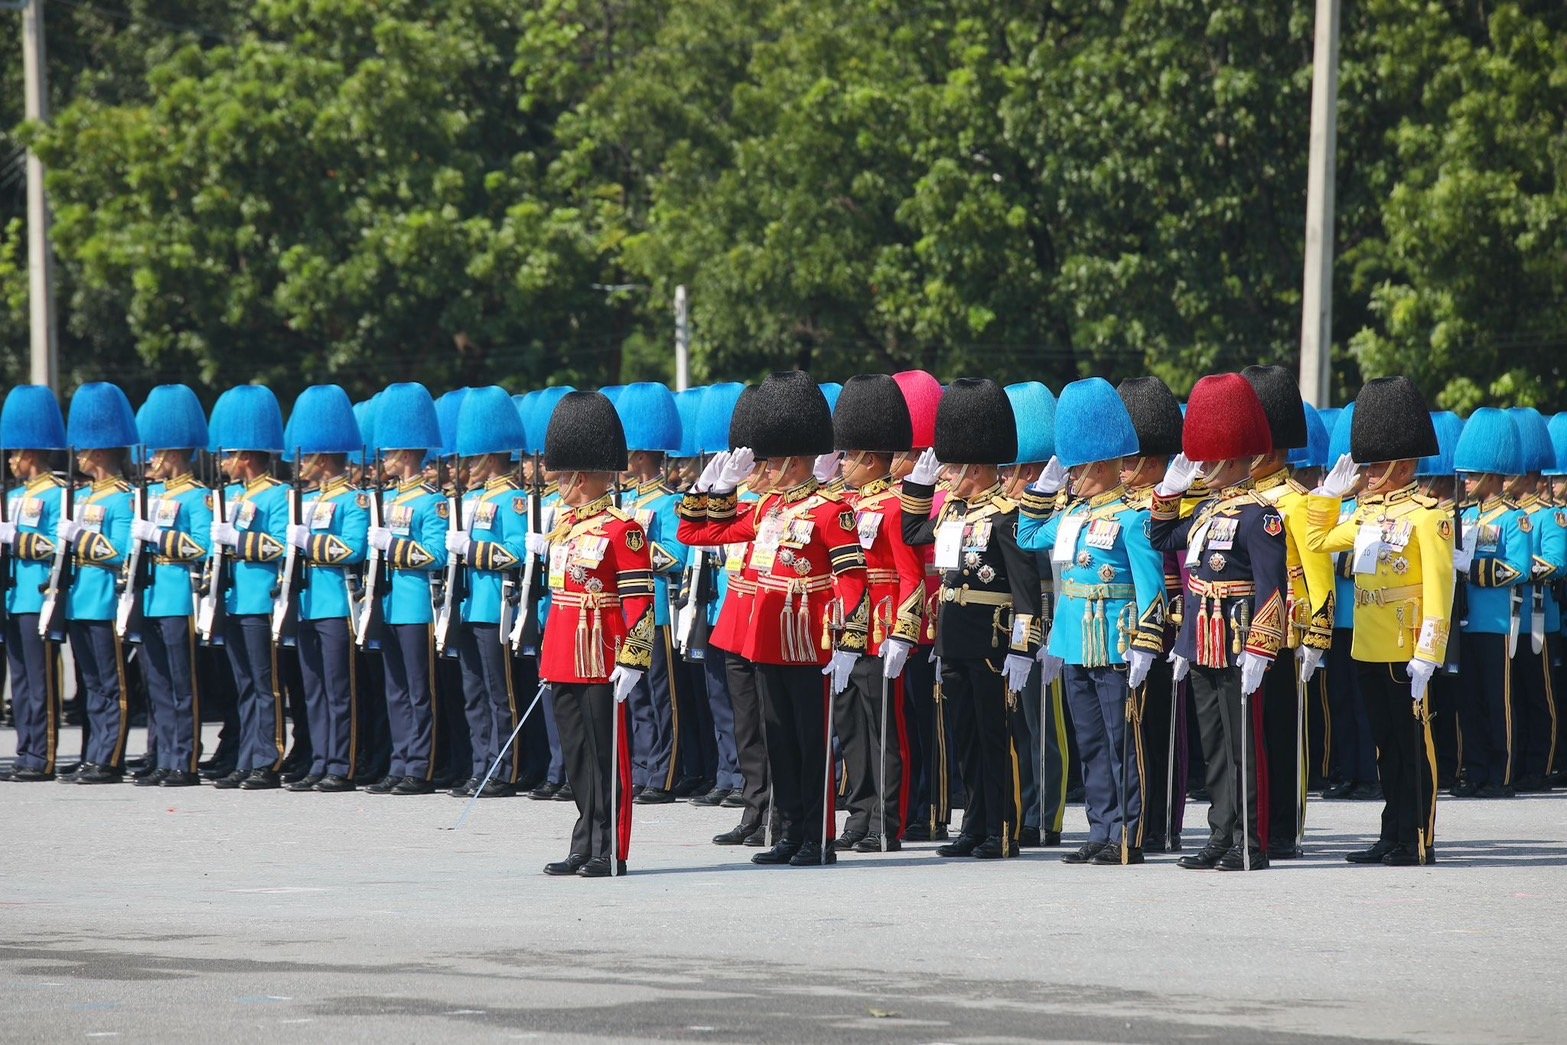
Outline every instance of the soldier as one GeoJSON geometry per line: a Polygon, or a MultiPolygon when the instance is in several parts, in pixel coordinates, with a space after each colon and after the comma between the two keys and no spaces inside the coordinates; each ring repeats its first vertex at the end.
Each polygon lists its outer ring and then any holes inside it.
{"type": "MultiPolygon", "coordinates": [[[[721,739],[713,715],[713,702],[707,690],[706,660],[707,612],[711,605],[716,567],[706,553],[686,549],[685,562],[678,575],[671,578],[670,603],[670,640],[689,686],[677,727],[680,756],[679,773],[673,789],[674,797],[705,801],[718,787],[720,773],[732,780],[736,772],[733,756],[732,721],[721,739]],[[681,629],[687,615],[685,599],[693,595],[704,601],[689,612],[690,628],[681,629]],[[727,745],[727,762],[720,766],[720,743],[727,745]]],[[[662,485],[677,494],[668,500],[666,533],[673,534],[678,530],[678,506],[680,495],[694,483],[705,463],[700,461],[698,425],[706,386],[696,386],[674,394],[680,423],[680,446],[666,456],[662,485]]]]}
{"type": "Polygon", "coordinates": [[[370,497],[352,483],[348,470],[349,455],[362,450],[362,435],[346,393],[334,384],[307,387],[296,400],[290,420],[290,439],[298,456],[298,480],[314,487],[301,496],[301,518],[289,527],[287,538],[303,561],[301,586],[297,594],[297,651],[313,757],[304,776],[288,785],[289,791],[335,793],[355,790],[357,719],[360,707],[347,571],[365,561],[370,497]]]}
{"type": "Polygon", "coordinates": [[[192,389],[178,384],[155,387],[136,416],[142,444],[150,458],[146,464],[148,480],[146,516],[132,521],[131,537],[148,545],[143,554],[153,556],[149,581],[142,597],[142,663],[149,697],[149,747],[158,757],[152,772],[136,781],[141,786],[185,787],[198,785],[201,718],[195,659],[193,570],[206,558],[212,520],[210,491],[192,475],[192,454],[208,445],[207,419],[192,389]]]}
{"type": "Polygon", "coordinates": [[[80,471],[89,482],[76,490],[74,510],[69,517],[62,515],[57,531],[57,540],[73,548],[75,569],[65,607],[72,652],[80,672],[89,737],[83,763],[73,778],[79,784],[117,783],[123,776],[128,720],[124,649],[114,630],[117,577],[130,546],[131,496],[124,474],[128,448],[140,442],[132,410],[122,390],[110,383],[94,382],[81,386],[71,400],[66,435],[80,471]]]}
{"type": "Polygon", "coordinates": [[[1555,578],[1567,575],[1567,525],[1541,495],[1542,471],[1554,462],[1554,453],[1546,420],[1534,408],[1513,408],[1510,412],[1518,425],[1526,472],[1511,484],[1508,495],[1525,515],[1534,545],[1534,560],[1530,578],[1526,582],[1520,630],[1529,641],[1519,641],[1513,668],[1521,698],[1518,704],[1521,743],[1513,786],[1520,792],[1548,791],[1557,764],[1556,737],[1558,715],[1551,669],[1552,654],[1550,636],[1560,629],[1560,612],[1552,589],[1555,578]]]}
{"type": "Polygon", "coordinates": [[[28,385],[12,388],[0,413],[0,447],[4,447],[11,476],[22,485],[6,491],[4,519],[0,521],[0,541],[5,547],[5,645],[16,734],[15,760],[7,779],[18,782],[39,782],[54,778],[60,709],[59,655],[40,633],[38,621],[56,550],[64,483],[52,466],[66,446],[65,426],[55,394],[45,386],[28,385]]]}
{"type": "Polygon", "coordinates": [[[989,859],[1017,856],[1016,833],[1021,814],[1015,750],[1008,721],[1009,711],[1027,685],[1041,637],[1040,580],[1033,556],[1016,545],[1017,504],[1001,496],[997,466],[1017,456],[1016,424],[1011,405],[1003,390],[989,379],[959,379],[945,393],[938,412],[933,450],[924,453],[902,486],[905,539],[913,545],[935,544],[934,565],[944,573],[936,646],[941,662],[941,690],[953,708],[968,800],[961,836],[936,851],[942,856],[989,859]],[[933,514],[935,483],[941,461],[953,470],[951,491],[939,512],[933,514]]]}
{"type": "Polygon", "coordinates": [[[925,590],[923,564],[917,551],[905,543],[898,494],[890,473],[893,455],[911,448],[912,428],[904,398],[896,382],[887,375],[861,375],[850,379],[843,387],[833,413],[835,450],[843,452],[842,473],[849,493],[846,500],[855,513],[859,543],[864,553],[872,619],[866,655],[855,664],[848,687],[834,705],[848,788],[847,803],[849,815],[836,848],[868,853],[899,851],[906,814],[905,754],[907,746],[901,676],[922,632],[925,590]]]}
{"type": "MultiPolygon", "coordinates": [[[[1166,612],[1163,644],[1149,671],[1142,702],[1141,735],[1144,757],[1143,796],[1144,847],[1156,850],[1180,850],[1179,837],[1184,816],[1188,745],[1185,684],[1176,684],[1169,658],[1178,631],[1183,589],[1179,557],[1166,551],[1161,554],[1166,612]]],[[[1159,378],[1150,376],[1125,380],[1116,389],[1126,407],[1138,439],[1138,453],[1124,459],[1121,480],[1126,489],[1125,503],[1137,510],[1150,512],[1154,487],[1166,472],[1171,457],[1180,452],[1183,420],[1179,404],[1168,386],[1159,378]]]]}
{"type": "Polygon", "coordinates": [[[805,372],[795,371],[772,374],[735,412],[738,419],[744,408],[753,443],[716,458],[705,471],[712,492],[689,495],[681,506],[680,540],[689,545],[749,543],[745,572],[757,584],[738,654],[755,665],[762,701],[770,782],[782,834],[774,847],[752,857],[757,864],[805,866],[834,863],[834,813],[828,769],[829,709],[834,694],[842,692],[867,644],[871,623],[865,584],[865,558],[853,513],[837,495],[822,492],[812,470],[817,457],[832,450],[831,419],[826,397],[805,372]],[[756,456],[769,459],[770,492],[743,514],[737,512],[736,487],[750,474],[756,456]]]}
{"type": "Polygon", "coordinates": [[[1459,709],[1463,739],[1459,778],[1450,792],[1456,797],[1510,797],[1514,792],[1512,784],[1516,722],[1511,649],[1519,639],[1518,595],[1531,573],[1533,547],[1527,517],[1502,496],[1508,479],[1524,471],[1516,423],[1506,410],[1480,408],[1470,419],[1454,453],[1454,465],[1463,480],[1462,538],[1454,552],[1458,584],[1466,590],[1460,636],[1462,658],[1473,685],[1463,686],[1459,709]]]}
{"type": "MultiPolygon", "coordinates": [[[[460,557],[467,571],[466,596],[451,641],[457,650],[472,754],[469,778],[450,792],[456,797],[471,797],[479,788],[516,729],[521,711],[512,675],[507,636],[500,631],[506,578],[526,557],[528,499],[511,465],[510,452],[525,440],[521,420],[508,392],[497,386],[470,389],[463,402],[456,432],[456,446],[469,487],[462,500],[461,519],[454,519],[446,541],[447,554],[460,557]]],[[[507,758],[480,794],[482,798],[514,796],[522,764],[522,744],[512,743],[507,758]]]]}
{"type": "Polygon", "coordinates": [[[639,524],[613,504],[618,475],[628,464],[624,433],[611,401],[598,392],[571,392],[555,408],[545,437],[545,465],[559,477],[562,509],[548,537],[529,537],[530,551],[547,555],[551,608],[540,658],[540,677],[554,689],[563,752],[579,815],[566,859],[545,866],[545,874],[602,877],[624,874],[631,832],[630,755],[624,704],[651,664],[654,629],[652,599],[654,588],[647,538],[639,524]]]}
{"type": "MultiPolygon", "coordinates": [[[[1547,424],[1552,443],[1552,465],[1543,471],[1542,492],[1552,509],[1552,520],[1557,526],[1567,529],[1567,473],[1567,413],[1557,413],[1547,424]]],[[[1567,749],[1567,715],[1557,711],[1557,773],[1548,782],[1554,787],[1567,785],[1567,759],[1562,758],[1567,749]]],[[[1561,656],[1562,640],[1567,639],[1567,614],[1558,613],[1564,628],[1558,629],[1556,646],[1557,654],[1552,677],[1554,690],[1560,693],[1567,671],[1567,659],[1561,656]]],[[[1552,585],[1552,594],[1558,609],[1567,601],[1567,574],[1558,574],[1552,585]]]]}
{"type": "Polygon", "coordinates": [[[1454,582],[1453,518],[1417,491],[1413,477],[1419,459],[1436,453],[1439,447],[1423,398],[1406,377],[1395,377],[1368,381],[1357,398],[1349,457],[1341,458],[1308,501],[1308,548],[1353,554],[1357,609],[1353,651],[1371,724],[1385,800],[1379,839],[1371,848],[1346,855],[1349,862],[1398,866],[1428,863],[1433,857],[1436,791],[1436,769],[1425,696],[1429,681],[1445,660],[1454,582]],[[1356,510],[1347,521],[1339,522],[1341,497],[1351,488],[1360,465],[1372,465],[1356,510]]]}
{"type": "Polygon", "coordinates": [[[1264,755],[1274,774],[1267,795],[1269,805],[1267,851],[1271,860],[1299,857],[1306,800],[1304,720],[1306,690],[1331,646],[1334,617],[1334,580],[1332,556],[1304,549],[1306,489],[1291,477],[1288,467],[1289,452],[1307,447],[1309,438],[1304,407],[1299,389],[1298,375],[1280,366],[1249,366],[1242,373],[1259,396],[1270,430],[1273,451],[1253,462],[1251,473],[1256,494],[1276,507],[1284,519],[1288,575],[1286,647],[1292,654],[1274,665],[1264,677],[1262,694],[1264,755]]]}
{"type": "Polygon", "coordinates": [[[1128,504],[1121,480],[1122,458],[1136,455],[1139,439],[1117,391],[1101,378],[1070,383],[1063,391],[1057,414],[1057,455],[1030,490],[1017,526],[1019,547],[1049,553],[1053,569],[1059,571],[1055,611],[1043,673],[1048,684],[1063,673],[1082,762],[1089,841],[1063,858],[1063,863],[1127,864],[1143,862],[1141,709],[1145,679],[1164,645],[1163,557],[1148,542],[1148,512],[1128,504]],[[1074,501],[1058,510],[1056,496],[1070,477],[1074,501]]]}
{"type": "Polygon", "coordinates": [[[287,487],[271,475],[272,455],[282,453],[283,431],[281,412],[272,390],[260,385],[240,385],[225,392],[214,406],[209,423],[209,438],[231,483],[224,490],[224,515],[214,513],[209,546],[219,546],[232,564],[232,575],[224,592],[225,618],[222,639],[235,682],[240,730],[236,770],[213,783],[217,788],[259,790],[280,787],[279,772],[284,758],[285,720],[271,632],[271,616],[280,563],[287,544],[287,487]]]}
{"type": "Polygon", "coordinates": [[[1181,632],[1175,649],[1177,677],[1189,674],[1207,768],[1210,837],[1200,852],[1182,857],[1177,864],[1187,869],[1254,870],[1268,867],[1266,798],[1270,771],[1263,750],[1254,742],[1262,719],[1262,700],[1251,701],[1285,640],[1288,585],[1284,523],[1276,508],[1253,490],[1250,461],[1273,450],[1267,418],[1251,384],[1240,374],[1206,376],[1193,388],[1183,429],[1183,454],[1176,456],[1157,488],[1151,506],[1151,541],[1157,549],[1183,552],[1188,578],[1181,632]],[[1181,518],[1181,500],[1200,472],[1209,495],[1189,517],[1181,518]]]}
{"type": "MultiPolygon", "coordinates": [[[[1304,684],[1306,704],[1306,735],[1303,747],[1307,754],[1305,784],[1308,791],[1321,791],[1326,787],[1334,752],[1329,713],[1327,662],[1332,656],[1331,645],[1325,659],[1310,680],[1304,684]]],[[[1330,462],[1327,457],[1329,437],[1320,411],[1308,403],[1303,403],[1308,439],[1306,446],[1291,451],[1289,461],[1291,475],[1295,484],[1308,491],[1318,485],[1330,462]]],[[[1336,627],[1337,576],[1332,571],[1336,565],[1330,555],[1328,563],[1334,590],[1334,620],[1325,622],[1331,627],[1336,627]]]]}
{"type": "MultiPolygon", "coordinates": [[[[1461,643],[1449,641],[1447,661],[1433,678],[1431,683],[1433,728],[1440,786],[1449,787],[1455,783],[1461,743],[1458,725],[1463,686],[1459,676],[1461,668],[1461,643]]],[[[1456,503],[1456,480],[1453,464],[1453,455],[1464,424],[1453,412],[1440,411],[1430,414],[1440,447],[1439,454],[1422,459],[1417,467],[1416,476],[1422,493],[1437,500],[1437,507],[1453,514],[1456,520],[1460,510],[1456,503]]],[[[1452,619],[1461,622],[1466,613],[1468,584],[1456,581],[1452,619]]]]}
{"type": "MultiPolygon", "coordinates": [[[[446,565],[431,574],[431,598],[435,615],[448,623],[442,625],[432,623],[433,652],[432,709],[436,739],[432,783],[433,788],[462,790],[475,759],[465,709],[464,688],[456,645],[452,639],[459,627],[465,575],[460,563],[454,563],[448,553],[446,565]]],[[[459,414],[470,388],[451,389],[434,400],[442,446],[425,461],[425,479],[443,495],[449,523],[454,518],[465,487],[456,447],[459,414]]]]}
{"type": "MultiPolygon", "coordinates": [[[[352,654],[354,675],[360,692],[369,698],[358,701],[355,709],[358,722],[353,783],[357,785],[374,783],[387,775],[390,762],[390,732],[385,701],[381,696],[385,691],[384,666],[377,641],[362,640],[356,631],[352,654]]],[[[351,486],[364,493],[366,513],[365,525],[368,530],[370,500],[381,494],[382,481],[375,451],[375,416],[379,392],[369,400],[354,405],[361,443],[360,450],[351,456],[351,486]]],[[[358,621],[363,610],[364,578],[362,571],[347,574],[352,620],[358,621]]]]}

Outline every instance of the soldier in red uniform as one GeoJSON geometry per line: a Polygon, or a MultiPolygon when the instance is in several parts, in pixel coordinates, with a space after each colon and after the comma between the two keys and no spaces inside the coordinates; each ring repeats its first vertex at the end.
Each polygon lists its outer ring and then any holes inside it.
{"type": "Polygon", "coordinates": [[[849,492],[846,499],[855,512],[859,544],[865,553],[872,626],[866,655],[855,665],[848,687],[835,706],[835,722],[844,757],[849,817],[836,848],[861,852],[899,851],[907,812],[906,735],[901,673],[921,638],[925,597],[924,566],[919,553],[904,541],[898,489],[890,474],[893,455],[911,448],[912,432],[907,406],[895,381],[887,375],[862,375],[845,382],[833,416],[835,445],[843,452],[842,473],[849,492]]]}
{"type": "Polygon", "coordinates": [[[772,374],[757,390],[747,410],[755,445],[717,456],[697,484],[711,492],[689,494],[682,504],[679,539],[688,546],[748,542],[744,578],[755,582],[749,622],[735,652],[755,665],[762,697],[772,791],[782,836],[776,845],[752,858],[757,864],[803,866],[833,863],[834,812],[826,769],[830,700],[846,686],[856,662],[865,652],[871,621],[865,582],[865,560],[853,511],[838,495],[821,491],[811,470],[816,456],[831,452],[831,415],[823,393],[805,372],[772,374]],[[738,514],[735,486],[751,472],[756,456],[769,459],[770,492],[738,514]]]}
{"type": "Polygon", "coordinates": [[[566,772],[579,812],[568,858],[545,866],[545,874],[601,877],[624,874],[631,830],[630,747],[623,704],[651,664],[654,583],[647,537],[641,526],[613,503],[617,476],[628,465],[625,435],[612,403],[599,392],[569,392],[556,407],[545,436],[545,467],[558,478],[562,504],[550,534],[530,536],[530,551],[546,557],[551,604],[539,661],[540,678],[552,686],[566,772]],[[616,836],[611,839],[612,803],[616,836]]]}

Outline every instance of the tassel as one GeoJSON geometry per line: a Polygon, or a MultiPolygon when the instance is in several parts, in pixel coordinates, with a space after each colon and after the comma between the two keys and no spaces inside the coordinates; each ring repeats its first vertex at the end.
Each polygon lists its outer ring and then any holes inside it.
{"type": "Polygon", "coordinates": [[[1210,619],[1213,632],[1211,639],[1211,647],[1215,655],[1215,667],[1224,668],[1229,666],[1228,654],[1226,648],[1226,626],[1223,609],[1223,603],[1221,599],[1215,597],[1210,619]]]}
{"type": "Polygon", "coordinates": [[[585,606],[579,606],[579,617],[574,636],[574,666],[579,677],[590,677],[587,645],[589,634],[589,629],[586,615],[587,611],[585,606]]]}
{"type": "Polygon", "coordinates": [[[791,588],[785,592],[785,600],[780,618],[781,640],[782,653],[786,661],[794,660],[795,638],[793,632],[794,627],[793,604],[793,592],[791,588]]]}
{"type": "Polygon", "coordinates": [[[604,648],[603,617],[601,608],[595,606],[593,610],[593,621],[591,635],[591,648],[592,678],[604,678],[607,674],[603,656],[604,648]]]}
{"type": "Polygon", "coordinates": [[[1093,644],[1093,627],[1092,602],[1085,602],[1083,616],[1080,624],[1083,665],[1089,667],[1096,666],[1093,660],[1092,648],[1093,644]]]}
{"type": "Polygon", "coordinates": [[[1108,626],[1105,610],[1105,599],[1095,600],[1094,632],[1095,642],[1094,654],[1096,659],[1095,666],[1102,667],[1110,666],[1108,626]]]}
{"type": "Polygon", "coordinates": [[[1195,626],[1195,636],[1197,651],[1197,661],[1200,666],[1210,666],[1210,658],[1207,645],[1208,639],[1208,600],[1204,596],[1200,601],[1195,626]]]}
{"type": "MultiPolygon", "coordinates": [[[[796,625],[795,630],[800,643],[797,659],[800,663],[814,663],[817,659],[809,644],[809,637],[811,633],[810,606],[809,596],[802,592],[796,610],[796,625]]],[[[823,649],[831,649],[830,639],[823,642],[823,649]]]]}

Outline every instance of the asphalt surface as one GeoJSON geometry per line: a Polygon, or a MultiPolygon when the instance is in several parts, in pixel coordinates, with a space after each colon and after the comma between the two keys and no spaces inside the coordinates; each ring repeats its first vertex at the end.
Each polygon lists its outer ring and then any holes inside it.
{"type": "MultiPolygon", "coordinates": [[[[924,843],[887,855],[846,855],[831,869],[765,869],[707,841],[737,814],[680,805],[637,808],[630,875],[618,880],[547,879],[541,865],[564,855],[574,806],[517,799],[481,801],[462,830],[452,831],[464,803],[446,796],[390,797],[0,783],[0,1041],[305,1041],[668,1040],[725,1041],[1164,1041],[1313,1042],[1357,1038],[1446,1042],[1561,1041],[1567,1028],[1562,952],[1567,923],[1567,793],[1493,802],[1445,800],[1438,806],[1439,864],[1426,868],[1351,867],[1341,857],[1373,835],[1378,803],[1313,802],[1305,858],[1248,875],[1181,871],[1166,854],[1135,868],[1064,867],[1058,850],[1033,850],[1010,862],[942,861],[924,843]]],[[[1081,807],[1069,808],[1067,842],[1082,839],[1081,807]]],[[[0,763],[7,761],[13,734],[0,731],[0,763]]]]}

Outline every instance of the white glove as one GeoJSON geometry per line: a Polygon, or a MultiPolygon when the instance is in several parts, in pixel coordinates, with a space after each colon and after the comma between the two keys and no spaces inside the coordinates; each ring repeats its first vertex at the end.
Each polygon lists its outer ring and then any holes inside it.
{"type": "Polygon", "coordinates": [[[17,523],[7,520],[5,521],[0,521],[0,543],[7,545],[14,543],[17,532],[17,523]]]}
{"type": "Polygon", "coordinates": [[[729,451],[723,451],[716,454],[708,461],[693,488],[694,492],[704,493],[710,492],[721,473],[729,457],[729,451]]]}
{"type": "Polygon", "coordinates": [[[726,458],[714,487],[715,490],[733,491],[750,475],[754,467],[755,458],[751,449],[747,447],[740,447],[733,450],[726,458]]]}
{"type": "Polygon", "coordinates": [[[392,535],[390,529],[383,526],[370,527],[368,531],[368,540],[371,547],[383,553],[389,550],[392,540],[392,535]]]}
{"type": "Polygon", "coordinates": [[[215,520],[212,524],[210,534],[211,544],[215,546],[237,547],[239,540],[239,533],[233,523],[215,520]]]}
{"type": "Polygon", "coordinates": [[[307,551],[310,541],[311,531],[305,524],[290,524],[287,530],[287,538],[289,545],[301,551],[307,551]]]}
{"type": "Polygon", "coordinates": [[[837,473],[839,461],[839,455],[837,451],[817,456],[813,463],[813,475],[819,483],[829,483],[837,473]]]}
{"type": "Polygon", "coordinates": [[[1186,678],[1190,670],[1190,663],[1188,659],[1172,652],[1167,659],[1173,666],[1173,681],[1178,683],[1186,678]]]}
{"type": "Polygon", "coordinates": [[[1189,490],[1199,473],[1199,465],[1189,460],[1184,453],[1179,453],[1172,459],[1163,478],[1155,491],[1161,496],[1168,497],[1183,494],[1189,490]]]}
{"type": "Polygon", "coordinates": [[[613,670],[610,676],[610,683],[613,688],[613,693],[616,703],[624,703],[636,688],[644,674],[644,670],[617,665],[613,670]]]}
{"type": "Polygon", "coordinates": [[[469,531],[460,529],[448,529],[445,541],[446,547],[449,554],[463,557],[467,556],[472,541],[469,531]]]}
{"type": "Polygon", "coordinates": [[[1019,693],[1025,689],[1033,668],[1033,658],[1014,653],[1009,653],[1004,662],[1002,672],[1008,692],[1019,693]]]}
{"type": "Polygon", "coordinates": [[[59,522],[56,533],[58,540],[67,545],[74,541],[81,531],[81,525],[73,519],[63,517],[59,522]]]}
{"type": "Polygon", "coordinates": [[[1460,535],[1459,540],[1455,543],[1453,559],[1455,572],[1460,575],[1467,575],[1471,567],[1475,553],[1475,549],[1466,545],[1466,536],[1472,541],[1475,531],[1470,530],[1460,535]]]}
{"type": "Polygon", "coordinates": [[[1042,686],[1051,686],[1060,678],[1064,665],[1064,659],[1044,651],[1039,659],[1041,666],[1041,678],[1042,686]]]}
{"type": "Polygon", "coordinates": [[[1249,696],[1257,691],[1260,687],[1267,670],[1272,660],[1246,651],[1238,659],[1238,665],[1241,669],[1241,692],[1243,696],[1249,696]]]}
{"type": "Polygon", "coordinates": [[[1302,647],[1299,652],[1300,662],[1300,673],[1302,682],[1309,682],[1320,666],[1324,655],[1323,651],[1308,647],[1302,647]]]}
{"type": "Polygon", "coordinates": [[[1146,680],[1154,661],[1154,655],[1146,650],[1133,649],[1128,652],[1127,660],[1128,670],[1128,684],[1130,689],[1134,690],[1141,686],[1146,680]]]}
{"type": "Polygon", "coordinates": [[[915,465],[909,474],[908,479],[916,484],[927,485],[934,485],[938,479],[941,466],[932,447],[922,451],[915,465]]]}
{"type": "Polygon", "coordinates": [[[832,691],[834,695],[842,692],[848,685],[852,671],[859,658],[858,654],[842,650],[835,650],[830,661],[822,670],[823,676],[830,676],[832,691]]]}
{"type": "Polygon", "coordinates": [[[901,675],[912,650],[912,644],[900,639],[889,638],[884,641],[882,648],[883,668],[883,677],[887,679],[896,679],[901,675]]]}
{"type": "Polygon", "coordinates": [[[1359,474],[1359,467],[1353,460],[1351,454],[1342,454],[1324,479],[1318,491],[1327,496],[1342,499],[1354,486],[1359,474]]]}
{"type": "Polygon", "coordinates": [[[1057,457],[1052,456],[1036,481],[1028,488],[1032,491],[1046,497],[1056,495],[1065,483],[1067,478],[1066,470],[1061,464],[1057,457]]]}
{"type": "Polygon", "coordinates": [[[146,542],[158,542],[161,538],[161,529],[150,519],[133,519],[131,529],[132,538],[137,541],[146,542]]]}
{"type": "Polygon", "coordinates": [[[1408,661],[1407,668],[1411,683],[1411,694],[1413,702],[1419,702],[1424,698],[1430,681],[1438,666],[1434,663],[1416,658],[1408,661]]]}
{"type": "Polygon", "coordinates": [[[528,533],[526,537],[526,547],[529,554],[536,557],[543,557],[548,555],[550,547],[550,542],[547,534],[541,533],[528,533]]]}

